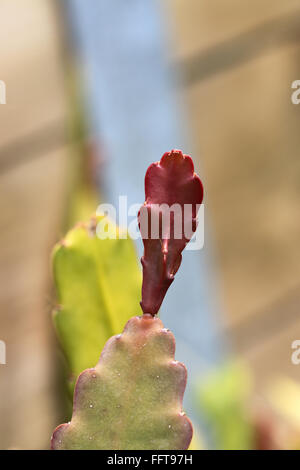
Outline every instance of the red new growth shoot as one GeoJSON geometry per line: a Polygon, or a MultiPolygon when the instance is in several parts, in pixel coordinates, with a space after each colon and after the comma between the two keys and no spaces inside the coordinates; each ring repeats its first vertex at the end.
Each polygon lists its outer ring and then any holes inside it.
{"type": "Polygon", "coordinates": [[[203,199],[203,188],[200,178],[194,172],[193,160],[187,155],[183,155],[180,150],[173,150],[164,154],[159,162],[151,164],[147,171],[145,178],[145,202],[139,213],[139,224],[144,246],[144,255],[141,260],[143,268],[143,278],[141,307],[144,313],[157,314],[166,293],[181,263],[181,253],[191,238],[196,229],[196,218],[199,207],[203,199]]]}

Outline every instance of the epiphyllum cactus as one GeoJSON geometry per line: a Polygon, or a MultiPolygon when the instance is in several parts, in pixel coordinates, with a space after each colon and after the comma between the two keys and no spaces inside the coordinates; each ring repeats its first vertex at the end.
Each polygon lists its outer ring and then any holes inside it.
{"type": "Polygon", "coordinates": [[[159,162],[154,163],[148,168],[145,179],[145,192],[146,200],[139,213],[139,223],[144,245],[144,255],[141,260],[143,268],[143,278],[141,307],[144,313],[157,314],[166,293],[173,280],[176,273],[180,266],[182,258],[181,253],[191,238],[196,229],[196,218],[199,207],[203,199],[203,187],[200,179],[194,172],[193,160],[187,155],[183,155],[180,150],[173,150],[164,154],[159,162]],[[159,226],[154,227],[155,223],[159,226]]]}
{"type": "Polygon", "coordinates": [[[179,240],[172,236],[167,237],[166,231],[170,232],[176,223],[176,214],[173,215],[167,228],[160,227],[160,235],[158,239],[147,239],[143,236],[144,241],[142,307],[144,314],[140,317],[133,317],[128,321],[122,334],[114,336],[108,340],[103,350],[98,363],[94,368],[86,370],[79,375],[74,392],[73,415],[71,421],[58,427],[54,432],[51,445],[53,449],[108,449],[119,450],[144,449],[159,450],[166,449],[175,450],[188,449],[193,433],[191,422],[182,411],[182,401],[186,383],[187,374],[185,366],[174,359],[175,343],[173,334],[163,327],[161,320],[155,316],[181,262],[181,253],[196,228],[197,204],[201,204],[203,195],[202,185],[194,170],[192,160],[178,151],[173,150],[162,157],[161,161],[150,166],[146,175],[146,216],[151,216],[156,204],[191,204],[193,209],[190,213],[191,231],[189,235],[183,234],[179,240]]]}

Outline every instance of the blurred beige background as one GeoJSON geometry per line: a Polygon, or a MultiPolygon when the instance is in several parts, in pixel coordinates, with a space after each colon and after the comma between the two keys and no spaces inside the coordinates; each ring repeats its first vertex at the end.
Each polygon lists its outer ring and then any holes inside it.
{"type": "Polygon", "coordinates": [[[258,381],[265,382],[272,373],[284,372],[300,379],[300,369],[290,363],[291,343],[300,336],[300,258],[298,244],[300,233],[300,220],[298,216],[300,201],[300,162],[299,158],[300,138],[300,107],[291,103],[291,83],[300,77],[300,2],[294,0],[282,2],[269,0],[248,2],[235,0],[190,1],[176,0],[168,2],[176,39],[174,59],[190,66],[198,62],[212,71],[216,56],[228,66],[206,75],[199,69],[199,76],[185,86],[184,91],[197,150],[203,166],[206,191],[206,205],[211,221],[221,288],[227,312],[225,326],[231,334],[236,351],[242,353],[253,365],[258,381]],[[215,50],[228,53],[228,60],[215,54],[215,50]],[[240,62],[229,56],[238,49],[240,62]]]}
{"type": "Polygon", "coordinates": [[[52,344],[50,264],[49,257],[52,246],[60,232],[66,180],[66,141],[64,134],[66,107],[64,96],[64,81],[60,41],[54,9],[51,1],[21,0],[0,0],[0,53],[1,63],[0,74],[7,87],[7,105],[0,105],[0,214],[0,337],[7,344],[7,365],[0,367],[0,448],[49,448],[50,434],[57,421],[54,370],[55,349],[52,344]]]}

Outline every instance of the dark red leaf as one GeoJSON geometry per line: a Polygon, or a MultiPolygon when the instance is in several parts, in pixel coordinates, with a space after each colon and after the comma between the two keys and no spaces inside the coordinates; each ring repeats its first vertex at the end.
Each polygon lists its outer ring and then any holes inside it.
{"type": "Polygon", "coordinates": [[[187,155],[183,155],[180,150],[173,150],[164,154],[159,162],[154,163],[148,168],[145,178],[145,194],[146,200],[139,213],[139,223],[144,245],[144,255],[141,260],[143,268],[143,278],[141,307],[144,313],[157,314],[166,293],[181,263],[181,253],[191,238],[196,229],[196,218],[199,207],[203,199],[203,187],[200,179],[194,172],[193,160],[187,155]]]}

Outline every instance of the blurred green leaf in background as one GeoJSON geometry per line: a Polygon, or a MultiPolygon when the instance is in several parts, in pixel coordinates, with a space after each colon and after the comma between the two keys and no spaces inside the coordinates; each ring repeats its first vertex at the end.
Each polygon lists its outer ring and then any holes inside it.
{"type": "MultiPolygon", "coordinates": [[[[141,292],[141,274],[133,241],[129,237],[121,238],[100,240],[96,234],[96,227],[101,218],[93,217],[88,224],[79,224],[69,231],[63,240],[55,246],[53,254],[53,268],[54,278],[57,294],[58,306],[54,313],[54,321],[58,336],[69,367],[72,387],[78,375],[86,368],[94,367],[98,361],[104,344],[111,336],[122,332],[126,322],[130,317],[141,314],[139,303],[141,292]]],[[[107,220],[113,230],[119,231],[111,221],[107,220]]]]}
{"type": "Polygon", "coordinates": [[[251,377],[244,364],[235,362],[228,362],[207,376],[205,381],[200,384],[197,393],[197,402],[202,415],[209,426],[214,443],[214,448],[225,450],[245,450],[253,448],[253,426],[250,421],[247,406],[252,388],[251,377]]]}

